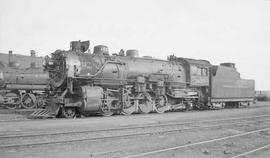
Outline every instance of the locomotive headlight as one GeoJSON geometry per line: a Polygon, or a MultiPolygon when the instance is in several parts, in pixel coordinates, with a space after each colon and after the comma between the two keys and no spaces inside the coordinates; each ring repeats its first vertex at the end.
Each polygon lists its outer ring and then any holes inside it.
{"type": "Polygon", "coordinates": [[[54,66],[55,65],[53,61],[51,59],[47,58],[45,58],[42,63],[43,67],[47,68],[50,67],[54,66]]]}
{"type": "Polygon", "coordinates": [[[55,65],[54,64],[54,63],[50,57],[48,56],[46,56],[43,61],[42,63],[44,67],[49,66],[55,65]]]}

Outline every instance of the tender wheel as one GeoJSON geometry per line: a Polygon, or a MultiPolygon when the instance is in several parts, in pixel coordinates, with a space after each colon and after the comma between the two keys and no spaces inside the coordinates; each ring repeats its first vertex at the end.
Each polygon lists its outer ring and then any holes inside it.
{"type": "Polygon", "coordinates": [[[62,116],[66,118],[74,118],[76,114],[76,109],[74,108],[62,108],[61,111],[62,109],[61,113],[62,111],[62,116]]]}
{"type": "Polygon", "coordinates": [[[136,109],[134,101],[131,100],[129,95],[125,95],[124,98],[123,107],[121,113],[124,115],[130,115],[134,112],[135,112],[136,109]]]}
{"type": "Polygon", "coordinates": [[[225,103],[221,102],[222,103],[212,103],[213,109],[224,109],[225,107],[225,103]]]}
{"type": "Polygon", "coordinates": [[[193,106],[192,109],[197,110],[208,110],[211,108],[209,107],[208,107],[207,103],[199,102],[195,102],[194,104],[193,102],[193,106]]]}
{"type": "Polygon", "coordinates": [[[36,107],[37,105],[37,101],[35,95],[30,93],[26,93],[22,98],[22,107],[26,109],[32,109],[36,107]]]}
{"type": "Polygon", "coordinates": [[[140,98],[143,98],[139,100],[139,112],[142,113],[146,114],[151,112],[153,109],[154,104],[152,99],[149,93],[141,93],[137,96],[140,98]]]}
{"type": "Polygon", "coordinates": [[[238,107],[244,107],[245,108],[249,107],[250,103],[248,102],[240,102],[239,104],[241,105],[238,107]]]}
{"type": "Polygon", "coordinates": [[[156,100],[156,103],[154,108],[157,113],[163,113],[168,110],[167,106],[166,106],[168,101],[166,96],[165,95],[161,95],[163,96],[159,96],[156,100]]]}
{"type": "Polygon", "coordinates": [[[101,114],[104,116],[110,116],[114,114],[114,112],[112,110],[111,106],[111,102],[106,100],[105,100],[101,107],[101,114]]]}

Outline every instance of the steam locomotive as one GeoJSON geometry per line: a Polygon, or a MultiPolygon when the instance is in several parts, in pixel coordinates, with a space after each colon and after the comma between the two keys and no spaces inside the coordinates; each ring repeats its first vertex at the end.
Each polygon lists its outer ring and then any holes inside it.
{"type": "Polygon", "coordinates": [[[138,50],[127,50],[125,53],[122,49],[118,54],[109,55],[108,47],[103,45],[95,46],[92,54],[87,51],[89,47],[89,41],[73,41],[71,44],[71,49],[67,51],[62,50],[58,50],[51,54],[51,58],[47,58],[45,62],[45,70],[49,73],[51,90],[48,107],[55,116],[61,115],[68,118],[78,115],[99,114],[106,116],[117,114],[129,115],[133,113],[148,113],[152,112],[163,113],[167,111],[196,109],[200,109],[247,106],[253,101],[254,95],[254,80],[242,80],[233,63],[224,63],[219,66],[212,66],[209,61],[184,58],[180,58],[173,55],[169,56],[167,60],[156,59],[151,57],[139,57],[138,50]]]}
{"type": "Polygon", "coordinates": [[[41,67],[43,59],[35,56],[35,52],[31,50],[31,56],[14,55],[10,50],[8,55],[4,54],[1,54],[1,61],[2,65],[0,71],[0,104],[4,105],[7,109],[13,109],[21,107],[28,109],[45,106],[45,102],[47,94],[46,95],[45,90],[48,89],[49,74],[43,71],[43,67],[41,67]],[[9,62],[5,64],[6,60],[9,62]],[[7,60],[3,59],[7,58],[7,60]]]}

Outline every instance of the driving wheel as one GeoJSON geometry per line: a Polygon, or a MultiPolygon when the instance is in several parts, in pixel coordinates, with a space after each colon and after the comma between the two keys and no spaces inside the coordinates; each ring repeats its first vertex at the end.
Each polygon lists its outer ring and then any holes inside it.
{"type": "Polygon", "coordinates": [[[7,93],[4,97],[4,102],[5,102],[4,104],[7,109],[14,109],[18,108],[21,102],[20,95],[16,93],[10,92],[12,93],[7,93]]]}
{"type": "Polygon", "coordinates": [[[105,116],[109,116],[113,115],[114,112],[112,110],[111,101],[105,100],[104,101],[101,107],[101,115],[105,116]]]}
{"type": "Polygon", "coordinates": [[[121,113],[124,115],[130,115],[134,112],[135,112],[136,109],[134,101],[130,99],[130,95],[126,94],[124,97],[123,107],[121,113]]]}
{"type": "Polygon", "coordinates": [[[154,108],[157,113],[163,113],[168,110],[167,106],[166,106],[168,101],[166,96],[164,95],[160,95],[162,96],[159,96],[156,100],[155,108],[154,108]]]}
{"type": "Polygon", "coordinates": [[[139,112],[145,114],[150,113],[153,109],[154,104],[151,96],[149,93],[141,93],[137,96],[142,99],[139,100],[139,112]]]}
{"type": "Polygon", "coordinates": [[[37,105],[37,101],[35,95],[30,93],[26,93],[22,98],[22,107],[26,109],[32,109],[36,107],[37,105]]]}

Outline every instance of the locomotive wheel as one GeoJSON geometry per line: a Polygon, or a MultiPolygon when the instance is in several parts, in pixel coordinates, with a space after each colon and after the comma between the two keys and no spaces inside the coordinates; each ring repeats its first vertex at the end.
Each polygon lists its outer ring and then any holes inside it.
{"type": "Polygon", "coordinates": [[[10,109],[16,109],[18,106],[18,104],[5,104],[5,108],[10,109]]]}
{"type": "Polygon", "coordinates": [[[145,114],[150,113],[153,109],[154,104],[152,99],[149,93],[140,93],[138,97],[140,98],[144,98],[140,100],[139,101],[139,106],[138,104],[139,108],[139,112],[145,114]]]}
{"type": "Polygon", "coordinates": [[[241,105],[237,108],[241,107],[244,107],[245,108],[249,107],[249,102],[242,102],[238,103],[241,105]]]}
{"type": "Polygon", "coordinates": [[[40,108],[45,107],[46,102],[44,102],[46,101],[42,99],[44,98],[37,98],[37,108],[40,108]]]}
{"type": "Polygon", "coordinates": [[[225,103],[212,103],[212,109],[224,109],[225,107],[225,103]]]}
{"type": "Polygon", "coordinates": [[[186,109],[185,107],[185,111],[189,111],[192,110],[193,106],[193,103],[191,102],[187,102],[186,104],[185,102],[186,109]]]}
{"type": "Polygon", "coordinates": [[[74,108],[67,107],[69,108],[61,108],[61,113],[64,118],[74,118],[76,114],[76,109],[74,108]]]}
{"type": "Polygon", "coordinates": [[[123,108],[121,113],[123,113],[121,114],[128,116],[126,115],[130,115],[135,112],[135,106],[129,106],[131,107],[123,108]]]}
{"type": "Polygon", "coordinates": [[[36,107],[37,105],[37,101],[35,95],[30,93],[26,93],[22,98],[22,107],[26,109],[32,109],[36,107]]]}
{"type": "Polygon", "coordinates": [[[19,105],[21,102],[20,96],[16,93],[8,93],[4,96],[7,98],[12,98],[7,100],[9,100],[9,102],[5,104],[5,107],[8,109],[15,109],[19,107],[19,105]]]}
{"type": "Polygon", "coordinates": [[[164,113],[168,109],[166,105],[168,101],[166,96],[164,95],[160,96],[159,96],[156,101],[156,104],[154,108],[157,113],[164,113]]]}
{"type": "Polygon", "coordinates": [[[130,96],[128,95],[126,95],[124,100],[125,100],[123,104],[124,104],[121,112],[123,115],[130,115],[134,112],[136,111],[136,107],[135,106],[134,101],[132,101],[130,100],[130,96]]]}
{"type": "Polygon", "coordinates": [[[111,109],[111,102],[109,101],[104,101],[104,102],[101,107],[101,114],[104,116],[110,116],[114,114],[114,113],[111,109]]]}

